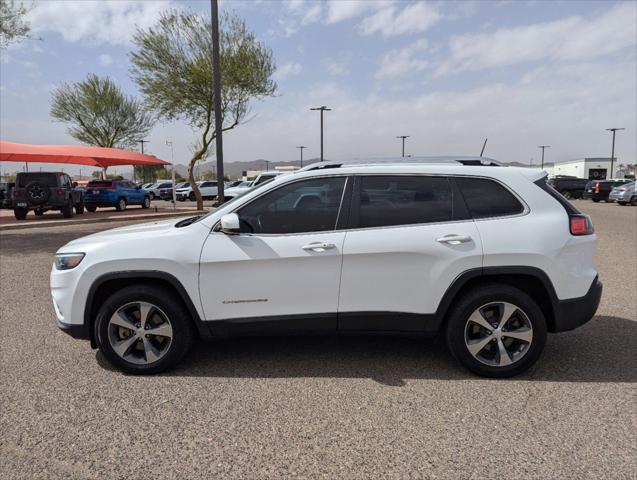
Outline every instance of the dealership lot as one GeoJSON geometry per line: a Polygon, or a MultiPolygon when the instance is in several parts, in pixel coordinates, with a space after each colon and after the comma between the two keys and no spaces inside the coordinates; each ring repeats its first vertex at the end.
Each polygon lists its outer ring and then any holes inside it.
{"type": "Polygon", "coordinates": [[[156,377],[130,377],[114,371],[85,342],[75,341],[56,329],[48,288],[48,276],[54,251],[73,238],[127,223],[56,226],[3,233],[0,237],[0,358],[2,366],[1,478],[59,477],[84,478],[303,477],[486,477],[632,477],[637,467],[636,363],[637,341],[637,208],[575,200],[576,207],[591,215],[599,237],[597,263],[605,289],[597,317],[579,330],[549,337],[543,357],[528,373],[511,380],[490,380],[474,377],[455,364],[441,342],[394,338],[345,338],[241,339],[201,345],[177,369],[156,377]]]}

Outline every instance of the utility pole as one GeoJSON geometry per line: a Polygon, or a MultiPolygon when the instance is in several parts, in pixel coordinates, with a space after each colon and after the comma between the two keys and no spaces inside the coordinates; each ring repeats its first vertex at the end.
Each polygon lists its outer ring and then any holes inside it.
{"type": "Polygon", "coordinates": [[[218,0],[211,0],[211,11],[213,55],[212,61],[213,65],[214,97],[215,130],[216,144],[217,174],[218,179],[217,184],[218,193],[217,196],[217,205],[224,203],[224,181],[223,153],[222,130],[221,101],[220,51],[219,36],[218,0]]]}
{"type": "Polygon", "coordinates": [[[171,141],[166,140],[166,146],[170,146],[171,152],[172,175],[172,191],[173,209],[176,209],[176,191],[175,174],[174,153],[173,146],[173,142],[171,141]]]}
{"type": "Polygon", "coordinates": [[[300,168],[304,167],[303,166],[303,149],[305,149],[308,147],[304,146],[297,146],[296,148],[300,150],[300,168]]]}
{"type": "Polygon", "coordinates": [[[625,128],[608,128],[607,131],[611,131],[612,133],[612,143],[611,158],[610,175],[609,179],[613,179],[613,169],[614,155],[615,141],[616,131],[625,130],[625,128]]]}
{"type": "Polygon", "coordinates": [[[315,111],[317,110],[320,111],[320,161],[322,162],[324,161],[323,134],[323,113],[326,111],[331,111],[331,109],[326,107],[327,106],[320,106],[322,107],[310,108],[310,110],[315,111]]]}
{"type": "Polygon", "coordinates": [[[405,157],[405,139],[411,137],[406,135],[400,135],[402,136],[398,136],[395,138],[402,139],[402,157],[405,157]]]}
{"type": "Polygon", "coordinates": [[[542,152],[541,163],[541,167],[543,170],[544,166],[544,160],[545,148],[549,148],[552,146],[548,145],[541,145],[537,147],[540,148],[541,148],[542,152]]]}
{"type": "MultiPolygon", "coordinates": [[[[149,141],[142,139],[141,139],[136,142],[141,144],[141,153],[144,154],[144,145],[145,143],[149,143],[149,141]]],[[[142,174],[142,180],[146,182],[146,176],[145,174],[147,173],[143,165],[140,169],[143,173],[142,174]]],[[[133,166],[133,178],[134,182],[136,180],[135,171],[135,166],[133,166]]]]}
{"type": "Polygon", "coordinates": [[[268,160],[264,160],[266,165],[266,171],[269,171],[269,162],[268,160]]]}

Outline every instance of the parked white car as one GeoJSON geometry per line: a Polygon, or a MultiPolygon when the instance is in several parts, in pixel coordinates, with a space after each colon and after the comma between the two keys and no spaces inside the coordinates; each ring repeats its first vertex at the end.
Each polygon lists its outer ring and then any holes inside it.
{"type": "Polygon", "coordinates": [[[228,201],[246,193],[252,189],[277,177],[286,174],[286,172],[271,171],[273,172],[264,172],[260,174],[252,181],[247,184],[229,188],[224,190],[224,200],[228,201]]]}
{"type": "Polygon", "coordinates": [[[457,159],[418,164],[379,164],[375,165],[317,164],[266,183],[205,216],[135,225],[102,232],[72,241],[57,252],[49,281],[59,328],[74,336],[87,339],[123,372],[157,373],[177,363],[187,352],[196,336],[206,339],[266,333],[375,333],[431,336],[442,330],[451,353],[465,367],[479,375],[503,377],[519,374],[535,363],[544,348],[547,332],[568,331],[587,322],[595,313],[603,290],[593,263],[596,240],[591,221],[546,183],[546,174],[538,169],[504,167],[482,159],[457,159]]]}
{"type": "MultiPolygon", "coordinates": [[[[196,183],[204,199],[212,199],[216,198],[218,190],[217,183],[216,181],[198,181],[196,183]]],[[[191,186],[187,186],[189,187],[181,188],[176,190],[176,196],[177,200],[182,201],[191,200],[189,201],[194,201],[196,198],[195,194],[191,186]]]]}
{"type": "Polygon", "coordinates": [[[151,200],[157,199],[161,199],[161,190],[164,189],[172,188],[172,180],[161,180],[146,188],[150,193],[151,200]]]}

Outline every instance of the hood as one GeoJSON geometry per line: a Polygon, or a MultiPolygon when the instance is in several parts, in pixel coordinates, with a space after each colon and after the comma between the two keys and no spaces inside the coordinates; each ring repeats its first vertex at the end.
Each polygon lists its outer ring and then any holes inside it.
{"type": "Polygon", "coordinates": [[[110,243],[121,239],[125,239],[133,237],[140,239],[148,238],[149,242],[159,237],[164,233],[173,232],[175,229],[174,225],[180,221],[191,216],[168,219],[167,220],[138,224],[111,229],[85,236],[67,243],[60,251],[70,251],[77,250],[79,246],[86,247],[83,251],[100,245],[104,243],[110,243]]]}

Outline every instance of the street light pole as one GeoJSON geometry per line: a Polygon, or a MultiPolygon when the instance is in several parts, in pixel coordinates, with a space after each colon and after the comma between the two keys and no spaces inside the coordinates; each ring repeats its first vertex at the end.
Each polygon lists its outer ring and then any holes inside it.
{"type": "Polygon", "coordinates": [[[548,145],[542,145],[538,146],[542,151],[541,166],[542,170],[544,167],[544,160],[545,148],[549,148],[552,146],[548,145]]]}
{"type": "Polygon", "coordinates": [[[610,172],[610,176],[609,180],[613,178],[613,169],[614,155],[615,141],[616,131],[623,130],[625,130],[625,128],[608,128],[607,131],[611,131],[612,133],[612,140],[611,161],[610,172]]]}
{"type": "Polygon", "coordinates": [[[217,188],[218,190],[217,199],[218,206],[224,202],[224,178],[223,157],[222,126],[221,103],[221,86],[220,63],[219,23],[218,14],[218,0],[211,0],[212,45],[213,46],[212,53],[214,93],[215,134],[216,140],[217,177],[217,188]]]}
{"type": "Polygon", "coordinates": [[[308,147],[304,146],[297,146],[296,148],[300,150],[300,168],[304,167],[303,166],[303,149],[305,149],[308,147]]]}
{"type": "Polygon", "coordinates": [[[167,146],[170,146],[171,152],[172,175],[172,191],[173,209],[176,209],[176,193],[175,174],[174,153],[173,146],[173,142],[167,140],[166,143],[167,146]]]}
{"type": "Polygon", "coordinates": [[[266,165],[266,171],[269,171],[269,162],[268,160],[264,160],[266,165]]]}
{"type": "Polygon", "coordinates": [[[405,157],[405,139],[410,137],[411,136],[402,135],[400,136],[398,136],[395,138],[402,139],[402,157],[405,157]]]}
{"type": "MultiPolygon", "coordinates": [[[[149,143],[150,142],[144,139],[141,139],[136,142],[141,144],[141,153],[144,154],[144,145],[145,143],[149,143]]],[[[142,165],[141,170],[143,173],[142,174],[143,179],[141,180],[146,181],[145,175],[146,171],[142,165]]],[[[133,166],[133,180],[136,181],[135,168],[135,166],[133,166]]]]}
{"type": "Polygon", "coordinates": [[[323,113],[326,111],[331,111],[331,109],[326,107],[327,106],[323,106],[319,107],[309,109],[316,112],[316,110],[320,111],[320,161],[322,162],[324,161],[323,144],[323,113]]]}

